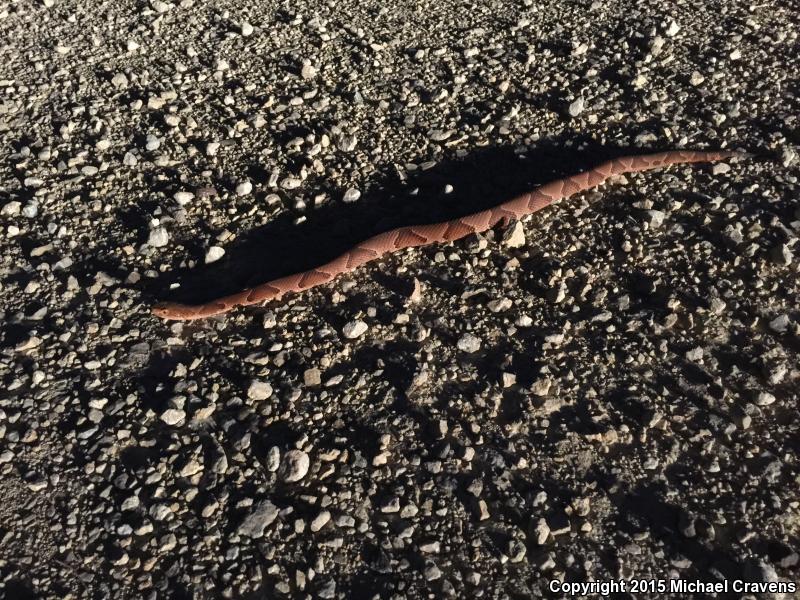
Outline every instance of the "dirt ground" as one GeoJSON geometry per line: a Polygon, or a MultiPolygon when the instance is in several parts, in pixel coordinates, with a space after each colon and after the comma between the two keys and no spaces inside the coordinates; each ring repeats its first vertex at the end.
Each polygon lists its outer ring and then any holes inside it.
{"type": "MultiPolygon", "coordinates": [[[[616,581],[797,582],[799,561],[800,235],[797,2],[461,0],[426,2],[12,0],[0,3],[0,584],[0,597],[15,599],[491,598],[576,597],[553,591],[555,584],[616,581]],[[674,148],[748,150],[753,158],[630,175],[557,204],[521,222],[449,244],[397,253],[305,293],[198,322],[163,322],[149,312],[159,299],[201,301],[318,264],[380,230],[463,215],[616,156],[674,148]]],[[[688,597],[655,588],[617,598],[688,597]]],[[[782,592],[744,597],[792,597],[782,592]]]]}

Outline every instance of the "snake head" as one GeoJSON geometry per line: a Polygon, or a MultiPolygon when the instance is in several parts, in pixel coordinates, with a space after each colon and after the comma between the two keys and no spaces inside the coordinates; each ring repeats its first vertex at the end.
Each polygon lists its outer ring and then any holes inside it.
{"type": "Polygon", "coordinates": [[[156,316],[161,318],[166,319],[174,318],[171,312],[169,303],[160,302],[162,303],[158,303],[151,308],[151,313],[156,316]]]}

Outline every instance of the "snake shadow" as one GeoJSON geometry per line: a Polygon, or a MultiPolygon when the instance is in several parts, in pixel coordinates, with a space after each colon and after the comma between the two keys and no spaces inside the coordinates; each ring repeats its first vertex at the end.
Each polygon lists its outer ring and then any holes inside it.
{"type": "MultiPolygon", "coordinates": [[[[368,192],[358,202],[350,204],[335,201],[306,210],[304,223],[296,224],[298,212],[286,211],[267,224],[250,231],[229,247],[224,258],[210,265],[173,270],[150,281],[142,292],[152,300],[192,303],[203,303],[263,282],[310,269],[330,261],[371,236],[402,226],[446,221],[489,208],[547,182],[588,169],[607,160],[624,155],[646,153],[642,149],[604,146],[592,141],[572,138],[550,140],[522,154],[509,147],[498,146],[481,149],[461,159],[444,160],[431,169],[413,171],[407,176],[400,176],[393,164],[380,168],[368,192]],[[448,185],[453,187],[450,193],[444,192],[448,185]]],[[[341,197],[341,190],[325,190],[333,197],[341,197]]]]}

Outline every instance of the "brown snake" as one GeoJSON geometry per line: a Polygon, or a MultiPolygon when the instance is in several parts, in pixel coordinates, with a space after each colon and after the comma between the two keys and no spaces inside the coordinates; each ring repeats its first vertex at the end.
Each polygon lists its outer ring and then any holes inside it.
{"type": "Polygon", "coordinates": [[[546,184],[492,208],[448,221],[434,224],[404,226],[377,235],[361,243],[330,262],[312,269],[270,281],[242,291],[204,304],[192,305],[169,302],[160,303],[152,308],[153,314],[165,319],[182,320],[200,319],[227,312],[235,308],[279,298],[289,292],[299,292],[329,282],[342,273],[348,272],[388,252],[456,240],[472,234],[490,229],[502,220],[519,219],[551,204],[580,192],[600,185],[612,176],[654,169],[673,164],[709,162],[747,155],[744,153],[729,151],[668,151],[649,155],[627,156],[610,160],[590,170],[546,184]]]}

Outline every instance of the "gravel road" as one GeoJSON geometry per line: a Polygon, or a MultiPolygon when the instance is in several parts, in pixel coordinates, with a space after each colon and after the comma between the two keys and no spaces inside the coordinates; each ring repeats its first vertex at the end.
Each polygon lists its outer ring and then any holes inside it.
{"type": "Polygon", "coordinates": [[[632,579],[794,581],[800,567],[800,359],[800,191],[797,2],[609,0],[257,1],[8,0],[0,5],[0,597],[14,599],[503,598],[551,597],[550,583],[632,579]],[[450,245],[403,251],[307,293],[195,323],[163,322],[148,312],[157,299],[202,300],[310,266],[388,227],[457,216],[616,155],[675,148],[748,150],[757,156],[749,160],[631,175],[518,222],[450,245]]]}

